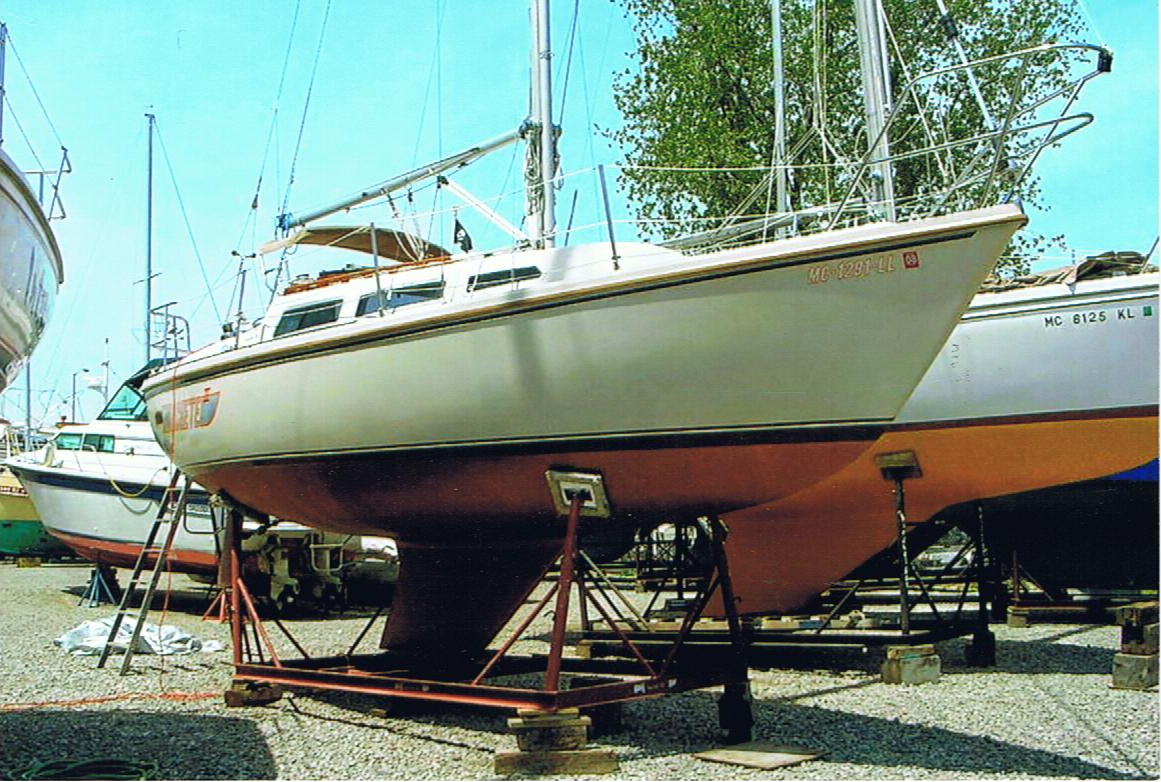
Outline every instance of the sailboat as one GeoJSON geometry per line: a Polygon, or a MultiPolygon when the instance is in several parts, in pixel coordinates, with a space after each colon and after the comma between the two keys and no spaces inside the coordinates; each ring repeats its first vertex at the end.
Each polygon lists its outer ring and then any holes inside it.
{"type": "MultiPolygon", "coordinates": [[[[5,388],[39,342],[54,307],[58,288],[64,276],[61,252],[49,221],[59,203],[54,184],[52,201],[47,211],[23,173],[6,153],[0,150],[0,391],[5,388]]],[[[8,41],[7,25],[0,23],[0,65],[8,41]]],[[[67,150],[64,154],[60,172],[41,172],[41,177],[55,173],[58,179],[68,166],[67,150]]],[[[4,93],[2,64],[0,66],[0,98],[4,93]]],[[[0,131],[3,126],[3,106],[0,104],[0,131]]]]}
{"type": "MultiPolygon", "coordinates": [[[[823,481],[794,495],[723,516],[732,533],[726,544],[741,610],[754,613],[788,613],[804,608],[824,589],[894,542],[897,532],[892,484],[884,479],[873,457],[878,453],[913,452],[922,475],[906,482],[908,520],[922,523],[947,511],[974,524],[976,508],[953,506],[1109,476],[1158,459],[1158,272],[1128,273],[1145,267],[1140,253],[1123,254],[1120,265],[1100,256],[1044,277],[1044,283],[979,293],[895,420],[865,454],[823,481]],[[787,556],[787,552],[803,552],[819,538],[827,544],[810,548],[811,556],[787,556]]],[[[998,540],[1026,536],[1011,513],[1003,523],[1014,528],[999,529],[985,509],[985,529],[998,540]]],[[[1046,538],[1059,536],[1048,522],[1036,527],[1046,538]]]]}
{"type": "Polygon", "coordinates": [[[711,251],[685,252],[653,244],[614,242],[556,247],[547,2],[533,4],[534,52],[533,116],[523,130],[406,174],[327,209],[281,221],[290,232],[279,245],[328,245],[363,254],[363,268],[296,281],[275,296],[262,321],[144,377],[141,387],[156,437],[183,471],[237,505],[335,531],[391,535],[398,543],[402,571],[382,643],[386,649],[453,652],[484,647],[557,556],[564,530],[544,474],[551,469],[601,474],[613,518],[588,522],[584,536],[629,533],[673,518],[731,513],[793,495],[861,459],[894,419],[1025,215],[1016,203],[910,220],[867,220],[817,233],[711,251]],[[534,216],[527,241],[495,252],[450,252],[422,238],[374,226],[333,226],[318,221],[447,171],[523,135],[532,147],[534,216]]]}

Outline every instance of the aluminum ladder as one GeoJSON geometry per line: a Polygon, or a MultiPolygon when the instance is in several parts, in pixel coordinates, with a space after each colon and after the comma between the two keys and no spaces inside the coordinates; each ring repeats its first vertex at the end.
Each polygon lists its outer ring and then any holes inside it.
{"type": "Polygon", "coordinates": [[[178,528],[185,518],[187,500],[190,482],[183,472],[175,467],[168,486],[165,491],[149,533],[139,553],[130,579],[123,592],[116,616],[98,662],[97,668],[103,668],[112,650],[114,641],[126,615],[131,611],[129,606],[134,591],[141,583],[151,554],[154,560],[148,584],[138,612],[131,640],[127,646],[120,671],[121,676],[127,673],[161,574],[164,569],[178,528]],[[164,540],[159,547],[157,539],[165,526],[164,540]],[[180,490],[176,487],[180,479],[182,483],[180,490]]]}

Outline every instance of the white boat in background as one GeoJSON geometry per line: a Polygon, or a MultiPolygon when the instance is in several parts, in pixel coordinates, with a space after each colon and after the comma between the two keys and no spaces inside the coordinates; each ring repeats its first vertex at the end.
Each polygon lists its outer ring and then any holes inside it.
{"type": "MultiPolygon", "coordinates": [[[[155,440],[144,416],[144,405],[138,393],[129,385],[123,385],[92,423],[64,425],[43,448],[10,458],[7,464],[25,486],[47,530],[81,556],[99,564],[121,567],[133,567],[170,481],[173,465],[155,440]]],[[[187,520],[178,530],[168,559],[172,568],[180,572],[213,573],[217,566],[217,550],[208,492],[195,485],[190,488],[187,520]]]]}
{"type": "MultiPolygon", "coordinates": [[[[64,426],[44,448],[12,457],[6,464],[25,487],[47,530],[80,556],[102,566],[134,567],[171,479],[174,465],[157,443],[145,418],[145,406],[132,378],[120,388],[94,422],[64,426]]],[[[324,587],[341,593],[345,570],[357,567],[379,581],[390,583],[399,569],[387,546],[375,543],[382,551],[363,556],[362,540],[354,536],[324,533],[293,522],[280,521],[270,524],[248,523],[243,549],[255,555],[254,570],[270,579],[262,593],[283,607],[299,597],[321,597],[324,587]]],[[[167,555],[167,569],[207,578],[216,575],[220,548],[210,494],[194,483],[188,493],[186,513],[167,555]]],[[[164,363],[155,359],[149,367],[164,363]]]]}
{"type": "Polygon", "coordinates": [[[785,613],[801,609],[832,582],[842,578],[897,539],[892,484],[884,479],[874,461],[877,454],[914,451],[923,475],[906,481],[907,515],[912,522],[923,522],[958,504],[1110,476],[1158,458],[1158,272],[1124,274],[1144,267],[1144,258],[1136,257],[1119,268],[1100,255],[1078,267],[1045,276],[1049,283],[979,294],[894,422],[863,455],[841,471],[793,496],[723,516],[731,532],[726,544],[740,609],[752,613],[785,613]]]}
{"type": "MultiPolygon", "coordinates": [[[[0,151],[0,392],[6,387],[39,342],[54,307],[58,289],[64,278],[62,257],[49,221],[59,203],[56,184],[52,184],[53,199],[48,209],[44,208],[39,197],[15,163],[5,152],[0,151]]],[[[67,151],[63,150],[61,172],[39,172],[42,177],[53,173],[58,178],[69,170],[67,151]]],[[[7,26],[0,23],[0,62],[8,42],[7,26]]],[[[0,104],[0,124],[6,108],[0,104]]],[[[5,94],[0,83],[0,95],[5,94]]]]}
{"type": "Polygon", "coordinates": [[[0,391],[8,384],[38,343],[53,309],[59,285],[63,282],[63,268],[60,251],[44,210],[23,175],[8,156],[0,151],[0,391]]]}

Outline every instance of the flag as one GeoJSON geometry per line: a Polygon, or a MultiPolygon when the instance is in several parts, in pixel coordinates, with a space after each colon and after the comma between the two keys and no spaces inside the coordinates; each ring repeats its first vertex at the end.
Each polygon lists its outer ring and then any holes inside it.
{"type": "Polygon", "coordinates": [[[465,227],[460,222],[457,217],[454,224],[453,241],[460,246],[464,252],[471,252],[473,245],[471,238],[465,227]]]}

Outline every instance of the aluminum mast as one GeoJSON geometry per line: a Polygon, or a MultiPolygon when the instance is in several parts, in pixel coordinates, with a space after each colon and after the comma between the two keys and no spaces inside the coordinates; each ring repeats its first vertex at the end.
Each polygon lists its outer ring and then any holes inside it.
{"type": "Polygon", "coordinates": [[[885,34],[880,0],[854,0],[855,17],[858,39],[867,123],[867,132],[871,158],[872,199],[881,210],[884,219],[895,221],[895,204],[893,179],[888,138],[884,127],[890,104],[890,87],[885,34]]]}

